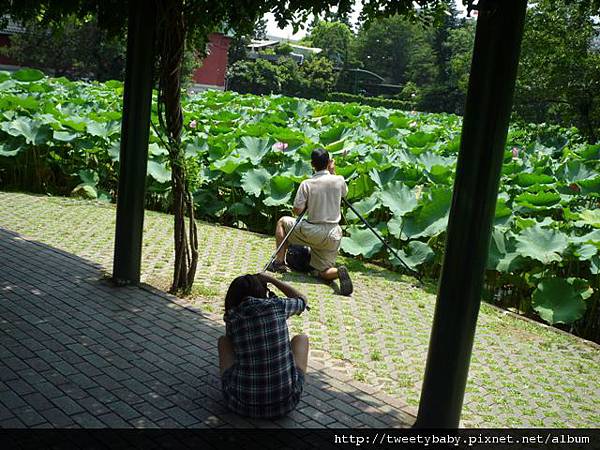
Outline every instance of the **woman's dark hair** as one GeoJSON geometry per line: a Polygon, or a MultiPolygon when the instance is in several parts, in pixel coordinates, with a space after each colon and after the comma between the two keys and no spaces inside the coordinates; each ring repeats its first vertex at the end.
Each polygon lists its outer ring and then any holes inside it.
{"type": "Polygon", "coordinates": [[[312,164],[316,171],[320,171],[326,169],[330,159],[329,154],[325,149],[321,148],[317,148],[312,151],[311,156],[311,160],[312,164]]]}
{"type": "Polygon", "coordinates": [[[261,281],[256,275],[247,274],[236,278],[232,281],[228,289],[225,299],[225,312],[240,305],[247,297],[262,298],[267,298],[268,294],[268,290],[266,284],[261,281]]]}

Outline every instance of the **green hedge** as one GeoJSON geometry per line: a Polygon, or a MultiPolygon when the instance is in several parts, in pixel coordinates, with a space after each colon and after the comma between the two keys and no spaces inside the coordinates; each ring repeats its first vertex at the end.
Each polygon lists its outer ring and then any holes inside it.
{"type": "Polygon", "coordinates": [[[333,92],[328,94],[326,99],[329,101],[343,102],[345,103],[354,102],[365,105],[376,107],[383,107],[392,109],[407,110],[413,110],[416,105],[412,102],[400,100],[382,98],[380,97],[370,97],[339,92],[333,92]]]}

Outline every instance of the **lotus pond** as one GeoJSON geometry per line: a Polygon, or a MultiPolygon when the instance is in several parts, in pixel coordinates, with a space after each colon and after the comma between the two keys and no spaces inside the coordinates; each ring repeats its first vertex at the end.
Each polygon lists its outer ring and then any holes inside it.
{"type": "MultiPolygon", "coordinates": [[[[183,141],[199,217],[225,224],[271,234],[276,219],[289,210],[297,185],[312,173],[308,159],[313,147],[324,146],[335,158],[338,172],[347,178],[350,203],[396,247],[409,265],[430,278],[439,275],[461,130],[460,116],[409,112],[347,104],[274,96],[241,95],[233,92],[209,91],[184,98],[185,126],[183,141]]],[[[599,292],[600,288],[600,145],[587,144],[576,130],[547,125],[524,125],[510,127],[486,274],[486,299],[595,340],[600,340],[599,292]]],[[[0,73],[0,188],[114,200],[117,185],[122,88],[121,82],[90,83],[48,78],[37,71],[25,69],[12,74],[0,73]]],[[[169,211],[170,175],[166,152],[154,128],[148,154],[147,207],[169,211]]],[[[348,255],[386,265],[399,265],[351,212],[344,213],[345,235],[341,249],[348,255]]]]}

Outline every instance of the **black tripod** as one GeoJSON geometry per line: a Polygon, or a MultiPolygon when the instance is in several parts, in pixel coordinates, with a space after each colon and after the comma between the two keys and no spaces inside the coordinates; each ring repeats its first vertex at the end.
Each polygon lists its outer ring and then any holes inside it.
{"type": "Polygon", "coordinates": [[[416,271],[408,266],[397,253],[383,238],[358,212],[344,197],[343,200],[347,207],[368,227],[370,231],[374,233],[375,235],[382,243],[400,262],[406,269],[418,279],[419,283],[423,284],[420,274],[416,271]]]}

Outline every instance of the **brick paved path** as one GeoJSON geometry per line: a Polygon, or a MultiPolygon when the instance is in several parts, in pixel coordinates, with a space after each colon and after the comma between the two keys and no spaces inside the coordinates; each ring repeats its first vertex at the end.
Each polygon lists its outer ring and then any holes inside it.
{"type": "Polygon", "coordinates": [[[220,318],[190,309],[176,299],[149,288],[116,288],[102,278],[101,268],[82,258],[25,238],[8,230],[0,229],[0,393],[0,427],[325,427],[408,426],[414,419],[411,409],[340,372],[334,372],[316,361],[311,362],[304,396],[297,410],[285,418],[274,421],[248,420],[228,412],[222,407],[217,365],[216,340],[224,331],[220,318]]]}

